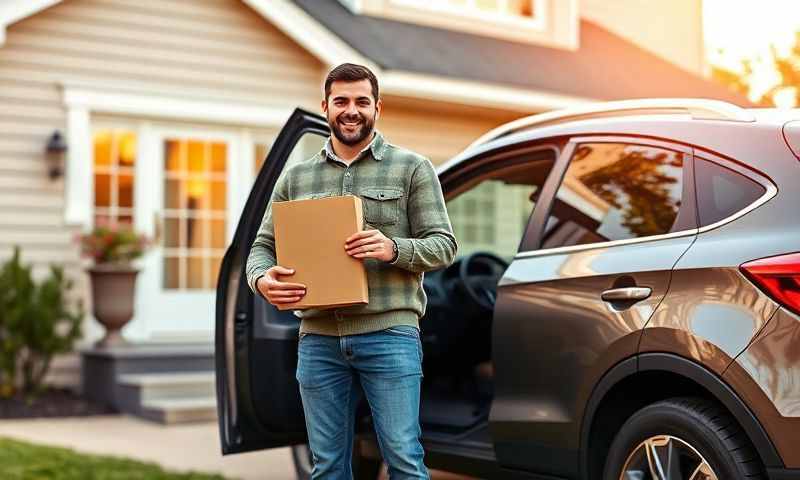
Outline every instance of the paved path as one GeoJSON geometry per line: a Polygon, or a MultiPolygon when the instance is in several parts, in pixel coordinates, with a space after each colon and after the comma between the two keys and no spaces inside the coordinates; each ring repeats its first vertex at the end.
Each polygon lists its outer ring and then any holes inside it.
{"type": "Polygon", "coordinates": [[[125,415],[25,420],[0,420],[0,436],[7,436],[36,443],[73,448],[77,451],[120,456],[157,463],[167,469],[177,471],[194,470],[204,472],[222,473],[228,477],[246,480],[294,480],[290,450],[286,448],[234,455],[223,457],[220,452],[217,423],[209,423],[166,426],[125,415]]]}
{"type": "MultiPolygon", "coordinates": [[[[156,463],[172,471],[197,471],[222,474],[230,478],[238,478],[242,480],[295,480],[290,450],[285,448],[233,455],[223,457],[220,452],[217,423],[209,423],[165,426],[125,415],[24,420],[0,420],[0,435],[40,444],[67,447],[82,452],[119,456],[156,463]]],[[[432,480],[456,480],[462,477],[435,473],[432,480]]]]}

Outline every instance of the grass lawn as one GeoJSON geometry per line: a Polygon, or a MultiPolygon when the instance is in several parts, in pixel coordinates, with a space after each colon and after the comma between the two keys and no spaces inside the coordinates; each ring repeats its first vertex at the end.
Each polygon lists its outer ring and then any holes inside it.
{"type": "Polygon", "coordinates": [[[69,449],[36,445],[6,438],[0,438],[0,479],[7,480],[154,480],[226,480],[220,475],[193,473],[172,473],[164,470],[156,464],[136,461],[117,457],[82,454],[69,449]]]}

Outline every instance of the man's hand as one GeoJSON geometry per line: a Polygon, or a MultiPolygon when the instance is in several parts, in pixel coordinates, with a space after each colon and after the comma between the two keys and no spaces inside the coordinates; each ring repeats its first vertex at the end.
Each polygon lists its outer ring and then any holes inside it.
{"type": "Polygon", "coordinates": [[[391,261],[394,257],[393,246],[393,241],[385,236],[380,230],[366,230],[355,233],[346,240],[345,247],[348,254],[355,258],[375,258],[387,262],[391,261]]]}
{"type": "Polygon", "coordinates": [[[271,304],[277,306],[281,304],[285,304],[297,302],[305,295],[306,291],[305,285],[294,283],[283,282],[278,279],[280,275],[290,275],[294,273],[294,269],[290,269],[279,266],[274,266],[267,270],[265,274],[258,279],[256,287],[267,299],[271,304]]]}

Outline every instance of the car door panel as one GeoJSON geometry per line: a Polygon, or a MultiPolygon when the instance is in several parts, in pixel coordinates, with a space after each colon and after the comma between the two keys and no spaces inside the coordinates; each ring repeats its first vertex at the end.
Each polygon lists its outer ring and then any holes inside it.
{"type": "MultiPolygon", "coordinates": [[[[672,268],[693,242],[696,228],[656,236],[535,250],[517,255],[500,282],[493,326],[493,348],[495,369],[495,398],[489,418],[498,462],[504,467],[572,478],[578,475],[580,434],[584,408],[594,386],[611,367],[636,353],[642,330],[668,291],[672,268]],[[605,301],[601,296],[612,289],[626,293],[645,293],[629,301],[605,301]]],[[[537,205],[533,221],[542,222],[528,231],[540,232],[537,244],[559,236],[567,240],[575,234],[559,232],[560,226],[547,226],[548,211],[558,216],[569,199],[558,199],[558,185],[544,186],[549,195],[537,205]]],[[[574,140],[565,150],[556,167],[561,173],[551,181],[560,182],[579,140],[574,140]]],[[[683,151],[683,177],[691,167],[691,157],[683,151]]],[[[688,221],[679,212],[675,224],[682,228],[688,221]]],[[[693,206],[684,204],[680,208],[693,218],[693,206]]],[[[684,186],[682,195],[686,198],[691,186],[684,186]]],[[[583,240],[597,241],[590,235],[583,240]]],[[[577,222],[589,222],[586,217],[577,222]]]]}
{"type": "Polygon", "coordinates": [[[299,321],[290,311],[280,312],[262,297],[251,292],[246,282],[244,269],[248,255],[275,184],[291,157],[305,156],[306,140],[324,138],[328,133],[327,123],[320,116],[298,109],[292,114],[275,141],[249,195],[232,242],[223,258],[217,288],[215,351],[217,386],[218,421],[223,454],[237,453],[304,442],[306,434],[301,402],[295,377],[299,321]]]}

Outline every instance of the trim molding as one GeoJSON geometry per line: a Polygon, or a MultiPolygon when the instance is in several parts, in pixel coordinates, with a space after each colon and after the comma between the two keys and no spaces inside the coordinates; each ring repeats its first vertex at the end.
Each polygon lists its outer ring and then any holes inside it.
{"type": "Polygon", "coordinates": [[[207,122],[252,126],[281,126],[292,112],[288,109],[208,99],[196,97],[182,97],[171,94],[157,94],[117,88],[107,88],[101,85],[66,83],[62,84],[64,105],[69,109],[82,108],[93,112],[144,116],[158,118],[189,120],[201,120],[207,122]]]}
{"type": "Polygon", "coordinates": [[[578,106],[599,101],[593,98],[564,95],[550,92],[522,89],[495,84],[399,71],[386,71],[380,77],[382,91],[386,94],[472,105],[500,108],[520,112],[533,112],[578,106]]]}
{"type": "MultiPolygon", "coordinates": [[[[321,61],[328,68],[344,62],[358,63],[369,67],[380,79],[383,92],[392,95],[449,102],[460,104],[495,108],[526,113],[570,107],[600,100],[542,91],[522,89],[499,84],[399,71],[385,71],[373,61],[360,53],[289,0],[241,0],[248,6],[321,61]]],[[[199,119],[242,125],[272,125],[283,122],[287,117],[288,112],[242,104],[238,105],[197,99],[182,99],[177,95],[157,95],[116,91],[112,94],[109,88],[88,90],[70,85],[68,103],[76,105],[96,104],[103,106],[105,112],[156,116],[166,118],[199,119]]],[[[61,2],[61,0],[29,0],[18,1],[7,7],[0,7],[0,44],[1,46],[6,26],[36,13],[43,9],[61,2]]],[[[572,20],[577,21],[577,7],[574,0],[570,0],[572,20]]],[[[548,9],[548,14],[552,16],[552,9],[548,9]]]]}
{"type": "Polygon", "coordinates": [[[67,112],[66,133],[68,146],[65,173],[65,222],[70,225],[78,225],[88,228],[92,222],[93,190],[86,187],[92,183],[92,144],[90,116],[94,113],[118,114],[138,117],[174,120],[186,120],[246,127],[274,127],[282,125],[292,112],[288,109],[227,102],[173,95],[153,94],[89,84],[70,83],[61,85],[63,92],[63,104],[67,112]]]}
{"type": "Polygon", "coordinates": [[[300,8],[288,0],[241,0],[247,5],[282,31],[293,40],[330,67],[346,62],[357,63],[368,67],[377,73],[379,67],[366,57],[362,55],[300,8]]]}
{"type": "Polygon", "coordinates": [[[4,5],[0,5],[0,47],[5,43],[6,35],[6,29],[9,25],[28,17],[38,12],[56,4],[61,3],[62,0],[6,0],[4,5]]]}

